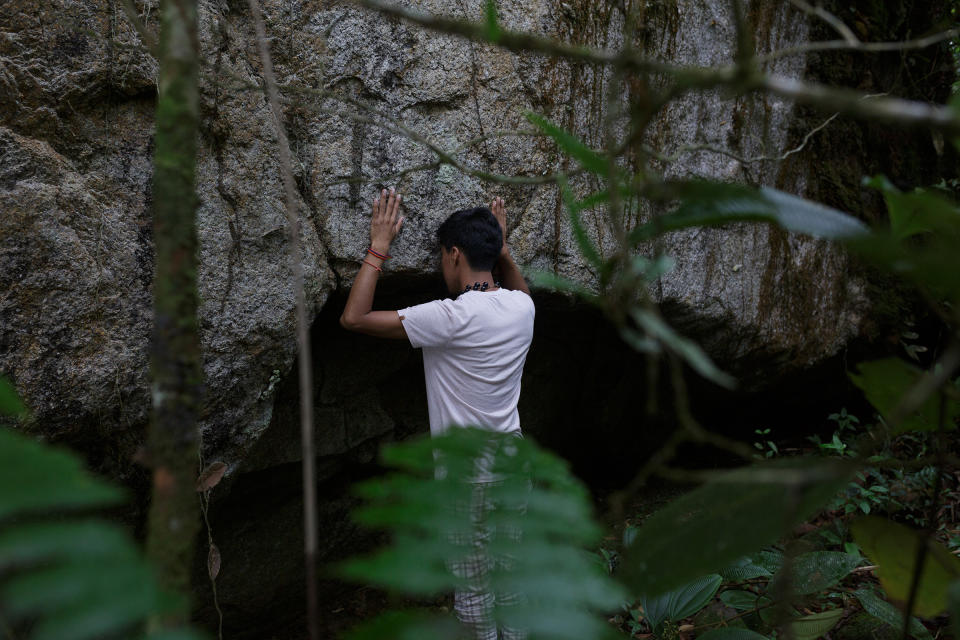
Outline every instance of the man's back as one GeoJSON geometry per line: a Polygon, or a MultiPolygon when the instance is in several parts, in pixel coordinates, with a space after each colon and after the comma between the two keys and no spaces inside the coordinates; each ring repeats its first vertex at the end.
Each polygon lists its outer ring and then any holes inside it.
{"type": "Polygon", "coordinates": [[[523,365],[533,336],[534,304],[527,293],[500,288],[492,291],[467,291],[454,300],[439,300],[398,311],[411,345],[423,349],[424,364],[431,432],[436,436],[452,425],[474,425],[500,432],[520,432],[517,409],[523,365]]]}

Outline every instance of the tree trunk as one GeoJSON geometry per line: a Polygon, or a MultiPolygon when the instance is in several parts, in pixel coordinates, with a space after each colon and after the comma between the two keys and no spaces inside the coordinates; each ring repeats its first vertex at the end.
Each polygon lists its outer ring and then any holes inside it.
{"type": "MultiPolygon", "coordinates": [[[[148,440],[153,469],[153,488],[146,550],[165,589],[183,594],[188,593],[195,541],[199,526],[199,509],[195,488],[199,440],[197,420],[201,402],[202,387],[198,328],[197,253],[195,174],[198,117],[197,63],[198,59],[196,0],[163,0],[159,52],[159,95],[156,119],[153,191],[153,228],[156,262],[154,281],[154,332],[152,350],[152,383],[153,417],[148,440]]],[[[177,624],[186,618],[185,610],[161,622],[164,626],[177,624]]]]}

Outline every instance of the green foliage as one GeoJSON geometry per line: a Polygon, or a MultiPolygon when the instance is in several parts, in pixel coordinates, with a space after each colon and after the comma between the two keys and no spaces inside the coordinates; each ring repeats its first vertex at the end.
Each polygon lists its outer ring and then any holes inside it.
{"type": "Polygon", "coordinates": [[[834,240],[841,240],[864,235],[867,231],[866,225],[850,215],[769,187],[754,188],[739,184],[693,180],[670,183],[668,193],[679,200],[680,204],[672,213],[654,218],[651,222],[637,227],[630,232],[630,241],[637,243],[651,239],[663,233],[692,227],[715,226],[738,222],[767,222],[776,224],[787,230],[834,240]]]}
{"type": "Polygon", "coordinates": [[[4,378],[0,377],[0,415],[8,415],[17,417],[21,417],[27,415],[27,409],[20,399],[11,383],[4,378]]]}
{"type": "Polygon", "coordinates": [[[496,4],[495,0],[487,0],[485,7],[485,15],[486,37],[490,42],[495,43],[499,40],[502,34],[502,30],[499,23],[496,4]]]}
{"type": "Polygon", "coordinates": [[[718,590],[723,578],[715,573],[697,579],[686,585],[654,597],[641,597],[641,604],[648,622],[655,633],[660,631],[665,621],[679,621],[694,614],[710,602],[718,590]]]}
{"type": "MultiPolygon", "coordinates": [[[[100,519],[82,518],[70,514],[74,511],[116,505],[125,498],[121,491],[91,476],[73,454],[46,446],[16,432],[0,428],[0,609],[16,623],[29,630],[30,640],[85,640],[129,636],[147,617],[180,609],[185,604],[159,590],[153,571],[126,532],[100,519]]],[[[197,640],[197,634],[186,630],[151,634],[150,640],[197,640]]],[[[9,411],[19,405],[7,402],[2,409],[9,411]]]]}
{"type": "MultiPolygon", "coordinates": [[[[384,448],[383,461],[397,470],[391,475],[364,483],[356,489],[368,502],[355,514],[358,522],[391,531],[394,544],[370,556],[352,559],[341,568],[344,576],[411,594],[428,595],[451,590],[464,583],[448,568],[476,551],[470,542],[478,527],[484,532],[488,557],[510,559],[492,565],[488,577],[491,592],[523,593],[522,604],[494,610],[494,617],[509,626],[527,629],[533,638],[599,638],[612,630],[595,612],[616,608],[624,599],[624,592],[583,549],[597,544],[602,531],[593,518],[586,490],[570,476],[564,463],[527,440],[476,429],[452,429],[444,436],[411,441],[384,448]],[[478,525],[475,478],[479,475],[497,479],[483,487],[484,516],[478,525]]],[[[378,626],[359,631],[355,638],[375,637],[378,626]]],[[[413,621],[416,625],[433,624],[419,617],[413,621]]]]}
{"type": "Polygon", "coordinates": [[[956,248],[960,242],[960,211],[954,203],[934,192],[918,189],[908,193],[900,192],[882,176],[864,182],[869,186],[880,189],[886,202],[891,222],[890,229],[875,229],[868,235],[850,240],[848,246],[883,269],[902,276],[937,298],[954,305],[960,300],[960,271],[956,267],[956,248]]]}
{"type": "Polygon", "coordinates": [[[789,623],[790,635],[795,640],[816,640],[823,637],[839,622],[845,612],[841,609],[833,609],[805,616],[789,623]]]}
{"type": "Polygon", "coordinates": [[[928,546],[917,591],[915,609],[920,616],[931,617],[947,610],[947,594],[950,583],[960,577],[960,560],[938,543],[905,526],[879,517],[865,516],[854,522],[851,528],[855,539],[868,557],[879,566],[877,570],[882,585],[890,597],[904,602],[908,600],[917,560],[917,552],[921,543],[928,546]]]}
{"type": "Polygon", "coordinates": [[[798,595],[809,595],[829,588],[838,583],[862,562],[860,557],[841,552],[829,551],[819,551],[801,554],[792,560],[789,565],[781,568],[771,581],[770,588],[773,592],[778,592],[782,586],[792,593],[798,595]]]}
{"type": "MultiPolygon", "coordinates": [[[[857,589],[854,594],[866,613],[900,631],[903,627],[903,615],[896,607],[882,599],[872,592],[866,589],[857,589]]],[[[910,621],[909,630],[910,635],[917,640],[932,640],[930,634],[917,619],[912,617],[910,621]]]]}
{"type": "Polygon", "coordinates": [[[525,114],[527,119],[544,133],[554,140],[561,149],[572,157],[586,170],[598,175],[606,175],[609,168],[609,163],[605,155],[593,150],[574,135],[564,130],[547,119],[535,113],[529,112],[525,114]]]}
{"type": "Polygon", "coordinates": [[[714,480],[676,500],[644,522],[625,558],[626,581],[639,593],[662,593],[708,572],[719,570],[762,547],[775,541],[793,526],[810,516],[829,500],[847,481],[849,471],[829,461],[782,459],[718,474],[714,480]]]}
{"type": "MultiPolygon", "coordinates": [[[[919,369],[897,358],[887,358],[863,363],[858,366],[859,374],[850,374],[851,380],[863,390],[869,402],[889,421],[904,394],[918,383],[925,374],[919,369]]],[[[940,399],[938,394],[930,396],[913,414],[904,417],[899,423],[891,425],[895,434],[908,430],[930,431],[937,430],[939,423],[940,399]]],[[[953,398],[948,398],[945,406],[944,425],[948,429],[956,429],[954,421],[960,417],[960,402],[953,398]]]]}

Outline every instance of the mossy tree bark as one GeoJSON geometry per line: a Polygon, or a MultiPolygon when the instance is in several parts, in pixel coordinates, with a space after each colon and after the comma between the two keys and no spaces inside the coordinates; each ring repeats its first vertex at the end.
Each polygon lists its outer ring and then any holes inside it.
{"type": "MultiPolygon", "coordinates": [[[[196,486],[199,435],[197,424],[202,388],[198,327],[197,252],[195,174],[198,121],[198,53],[196,0],[163,0],[159,52],[159,94],[156,121],[153,190],[153,230],[156,258],[154,282],[154,327],[152,363],[153,416],[148,440],[153,469],[153,488],[146,550],[164,588],[184,594],[188,593],[195,540],[200,525],[196,486]]],[[[163,626],[177,624],[183,620],[176,615],[162,621],[163,626]]]]}

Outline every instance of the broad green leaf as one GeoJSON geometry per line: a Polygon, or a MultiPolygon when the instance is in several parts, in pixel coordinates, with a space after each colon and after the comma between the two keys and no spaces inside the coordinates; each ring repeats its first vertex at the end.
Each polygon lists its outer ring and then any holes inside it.
{"type": "Polygon", "coordinates": [[[502,34],[501,28],[499,24],[496,4],[496,0],[487,0],[485,6],[485,16],[486,36],[487,40],[494,43],[498,42],[502,34]]]}
{"type": "Polygon", "coordinates": [[[707,605],[716,593],[722,581],[721,577],[715,573],[700,578],[680,588],[652,597],[642,596],[641,602],[646,618],[653,629],[657,630],[665,620],[678,621],[692,615],[707,605]]]}
{"type": "Polygon", "coordinates": [[[641,328],[650,336],[678,355],[699,374],[721,386],[732,389],[736,387],[736,379],[719,369],[702,349],[694,342],[677,334],[672,328],[657,315],[648,310],[641,307],[631,309],[631,316],[637,324],[641,328]]]}
{"type": "Polygon", "coordinates": [[[782,566],[784,562],[784,554],[780,551],[776,549],[765,549],[751,556],[751,562],[769,571],[771,575],[777,572],[782,566]]]}
{"type": "Polygon", "coordinates": [[[15,389],[11,383],[0,375],[0,416],[5,415],[9,415],[19,417],[26,415],[27,409],[20,399],[15,389]]]}
{"type": "MultiPolygon", "coordinates": [[[[903,615],[897,608],[866,589],[859,589],[853,593],[866,613],[894,628],[898,633],[903,629],[903,615]]],[[[911,617],[909,629],[909,634],[917,640],[932,640],[931,635],[917,618],[911,617]]]]}
{"type": "Polygon", "coordinates": [[[890,220],[890,230],[893,237],[901,241],[916,235],[934,232],[946,225],[951,226],[960,222],[955,205],[934,192],[918,189],[908,193],[901,192],[882,175],[864,181],[865,185],[879,189],[883,192],[890,220]]]}
{"type": "Polygon", "coordinates": [[[840,621],[844,613],[843,609],[833,609],[805,616],[790,622],[790,627],[791,635],[794,640],[817,640],[821,638],[840,621]]]}
{"type": "Polygon", "coordinates": [[[776,593],[786,584],[790,593],[801,595],[812,594],[828,588],[838,583],[860,564],[861,558],[841,552],[827,551],[818,551],[801,554],[792,560],[789,566],[789,574],[782,569],[774,577],[769,588],[771,593],[776,593]]]}
{"type": "Polygon", "coordinates": [[[734,582],[738,582],[756,578],[767,578],[773,575],[767,568],[753,562],[750,557],[746,556],[741,558],[735,563],[723,569],[719,572],[725,581],[734,582]]]}
{"type": "Polygon", "coordinates": [[[720,593],[720,600],[726,605],[738,610],[753,610],[770,606],[772,602],[771,598],[746,590],[726,590],[720,593]]]}
{"type": "Polygon", "coordinates": [[[927,290],[935,296],[954,302],[960,301],[960,269],[956,269],[956,248],[960,243],[960,207],[930,191],[916,190],[909,193],[901,193],[882,179],[874,179],[868,184],[882,189],[890,212],[891,226],[889,230],[879,229],[865,236],[851,239],[849,247],[883,269],[902,276],[927,290]]]}
{"type": "Polygon", "coordinates": [[[0,521],[14,514],[68,508],[79,508],[110,505],[120,502],[124,496],[123,492],[94,478],[84,469],[80,460],[69,452],[45,446],[28,437],[7,429],[0,428],[0,521]]]}
{"type": "MultiPolygon", "coordinates": [[[[864,393],[867,399],[889,422],[892,415],[906,392],[910,389],[926,374],[919,369],[897,358],[888,358],[861,363],[858,367],[859,374],[848,374],[851,379],[864,393]]],[[[912,414],[907,416],[897,424],[891,424],[895,434],[911,430],[924,431],[932,431],[938,429],[940,399],[938,394],[933,394],[912,414]]],[[[960,402],[949,397],[946,402],[946,414],[944,418],[944,425],[948,430],[956,428],[953,420],[960,416],[960,402]]]]}
{"type": "Polygon", "coordinates": [[[783,459],[763,462],[752,466],[719,473],[711,481],[679,498],[644,521],[631,548],[625,551],[622,564],[625,581],[639,593],[662,593],[704,574],[725,567],[739,558],[776,541],[787,531],[813,514],[829,501],[849,480],[851,470],[839,461],[824,459],[783,459]]]}
{"type": "Polygon", "coordinates": [[[767,636],[762,635],[749,629],[733,628],[717,628],[697,636],[697,640],[768,640],[767,636]]]}
{"type": "Polygon", "coordinates": [[[867,235],[868,226],[853,216],[809,200],[768,187],[761,187],[759,191],[764,198],[773,205],[776,222],[786,230],[832,240],[842,240],[867,235]]]}
{"type": "Polygon", "coordinates": [[[609,169],[608,160],[604,155],[593,150],[572,134],[564,130],[540,115],[527,111],[526,116],[528,120],[556,142],[560,149],[571,156],[587,170],[598,175],[606,175],[609,169]]]}
{"type": "Polygon", "coordinates": [[[951,582],[960,577],[960,560],[935,540],[926,540],[922,533],[898,523],[874,516],[865,516],[854,521],[851,526],[853,537],[870,560],[878,565],[877,574],[888,596],[894,601],[907,602],[915,568],[918,545],[927,543],[927,550],[915,603],[915,612],[922,617],[933,617],[946,610],[948,589],[951,582]]]}
{"type": "Polygon", "coordinates": [[[668,191],[681,201],[674,213],[659,216],[650,222],[635,228],[629,235],[631,242],[638,243],[667,232],[697,226],[713,226],[739,222],[768,222],[776,224],[789,231],[836,240],[851,238],[867,234],[867,226],[852,216],[808,200],[767,187],[758,190],[743,185],[696,180],[669,184],[668,191]]]}
{"type": "Polygon", "coordinates": [[[956,580],[950,584],[948,595],[951,625],[955,637],[960,639],[960,580],[956,580]]]}

